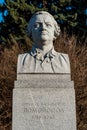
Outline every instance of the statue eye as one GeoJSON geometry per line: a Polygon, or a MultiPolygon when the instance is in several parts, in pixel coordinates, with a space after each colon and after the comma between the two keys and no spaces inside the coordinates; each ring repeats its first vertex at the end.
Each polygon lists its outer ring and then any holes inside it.
{"type": "Polygon", "coordinates": [[[39,23],[35,23],[34,28],[37,28],[41,25],[39,23]]]}
{"type": "Polygon", "coordinates": [[[47,28],[48,27],[52,27],[53,26],[49,23],[46,23],[47,28]]]}

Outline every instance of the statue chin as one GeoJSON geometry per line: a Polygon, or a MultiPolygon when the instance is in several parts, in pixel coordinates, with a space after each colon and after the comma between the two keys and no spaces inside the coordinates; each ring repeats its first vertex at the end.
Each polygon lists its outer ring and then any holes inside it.
{"type": "Polygon", "coordinates": [[[43,42],[49,42],[51,38],[47,37],[49,36],[45,34],[42,34],[40,37],[40,41],[43,42]]]}
{"type": "Polygon", "coordinates": [[[42,45],[47,44],[51,41],[50,40],[49,38],[45,36],[43,36],[39,37],[39,38],[34,40],[34,43],[41,44],[42,45]]]}

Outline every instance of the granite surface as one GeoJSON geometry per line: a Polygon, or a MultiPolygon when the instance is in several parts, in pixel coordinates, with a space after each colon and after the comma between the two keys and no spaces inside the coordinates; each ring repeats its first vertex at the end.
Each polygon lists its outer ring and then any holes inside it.
{"type": "MultiPolygon", "coordinates": [[[[17,80],[22,80],[20,81],[24,80],[22,81],[27,80],[29,81],[34,80],[39,80],[37,81],[45,80],[45,81],[49,80],[52,81],[50,80],[54,81],[52,80],[59,81],[67,81],[65,82],[70,81],[71,81],[71,74],[56,74],[58,73],[54,74],[56,73],[51,74],[47,73],[41,74],[42,73],[38,74],[36,73],[32,73],[28,74],[30,73],[26,74],[27,73],[23,74],[17,74],[17,80]],[[32,77],[33,77],[33,78],[32,79],[32,77]]],[[[32,82],[31,81],[31,83],[32,83],[32,82]]]]}
{"type": "MultiPolygon", "coordinates": [[[[13,91],[13,121],[12,130],[76,130],[76,119],[75,100],[75,93],[74,88],[73,81],[68,81],[62,82],[55,79],[55,76],[48,81],[47,77],[44,77],[42,81],[38,80],[37,79],[34,83],[35,78],[34,76],[34,80],[32,75],[32,80],[29,79],[29,81],[27,80],[21,80],[15,81],[15,87],[13,91]]],[[[48,76],[49,78],[49,75],[48,76]]]]}

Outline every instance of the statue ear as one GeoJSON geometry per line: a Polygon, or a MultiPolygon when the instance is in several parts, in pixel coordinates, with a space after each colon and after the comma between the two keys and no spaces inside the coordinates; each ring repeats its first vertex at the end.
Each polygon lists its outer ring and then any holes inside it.
{"type": "Polygon", "coordinates": [[[53,41],[57,40],[56,39],[56,36],[54,36],[53,41]]]}

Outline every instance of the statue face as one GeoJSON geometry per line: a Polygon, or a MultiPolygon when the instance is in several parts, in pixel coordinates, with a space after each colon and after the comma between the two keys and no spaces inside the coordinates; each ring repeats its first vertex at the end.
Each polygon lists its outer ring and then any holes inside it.
{"type": "Polygon", "coordinates": [[[33,20],[32,35],[33,41],[36,43],[40,43],[46,41],[48,41],[48,44],[50,44],[50,42],[53,42],[54,36],[54,28],[55,30],[54,25],[50,16],[46,14],[38,14],[40,15],[36,15],[33,20]]]}

